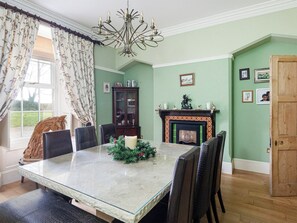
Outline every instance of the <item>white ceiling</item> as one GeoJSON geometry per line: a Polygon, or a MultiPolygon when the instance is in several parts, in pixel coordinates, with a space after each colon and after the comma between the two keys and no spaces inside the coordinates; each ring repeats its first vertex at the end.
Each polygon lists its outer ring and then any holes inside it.
{"type": "MultiPolygon", "coordinates": [[[[267,5],[271,3],[272,4],[281,0],[151,0],[147,1],[141,0],[130,0],[130,9],[134,9],[143,13],[146,22],[150,22],[153,17],[159,29],[171,27],[192,21],[204,19],[215,15],[222,14],[232,11],[233,15],[237,10],[241,10],[244,8],[248,9],[250,7],[254,8],[263,7],[263,4],[267,5]]],[[[109,11],[111,15],[112,21],[118,27],[122,23],[121,19],[116,16],[116,11],[120,9],[125,9],[127,4],[126,0],[64,0],[50,0],[46,1],[42,0],[27,0],[30,2],[36,4],[53,12],[59,14],[80,24],[88,28],[90,28],[98,23],[98,17],[106,18],[107,12],[109,11]]]]}

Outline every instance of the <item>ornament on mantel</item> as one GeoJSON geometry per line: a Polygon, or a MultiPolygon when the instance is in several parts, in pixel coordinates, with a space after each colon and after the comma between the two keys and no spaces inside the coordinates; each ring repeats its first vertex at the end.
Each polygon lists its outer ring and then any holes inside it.
{"type": "Polygon", "coordinates": [[[190,99],[188,95],[184,94],[183,97],[183,99],[181,103],[181,108],[184,109],[192,109],[192,106],[190,102],[192,101],[191,97],[190,99]]]}

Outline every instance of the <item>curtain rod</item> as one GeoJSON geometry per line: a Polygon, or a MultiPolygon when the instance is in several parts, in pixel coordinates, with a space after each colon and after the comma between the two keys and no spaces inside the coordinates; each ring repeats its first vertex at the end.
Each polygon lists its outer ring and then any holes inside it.
{"type": "Polygon", "coordinates": [[[95,40],[88,36],[63,26],[51,21],[45,19],[39,16],[35,15],[32,14],[16,7],[3,2],[0,2],[0,6],[7,9],[10,9],[17,12],[21,13],[38,20],[49,24],[52,27],[56,27],[61,29],[71,34],[73,34],[86,40],[93,42],[94,44],[103,45],[104,45],[101,41],[95,40]]]}

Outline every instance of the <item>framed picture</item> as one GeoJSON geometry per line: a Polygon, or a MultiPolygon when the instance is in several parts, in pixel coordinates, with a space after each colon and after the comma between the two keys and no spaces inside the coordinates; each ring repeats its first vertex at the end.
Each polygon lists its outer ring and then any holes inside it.
{"type": "Polygon", "coordinates": [[[253,90],[243,90],[242,93],[242,103],[253,103],[253,90]]]}
{"type": "Polygon", "coordinates": [[[189,73],[187,74],[181,74],[180,77],[180,86],[189,86],[194,85],[195,81],[195,74],[193,73],[189,73]]]}
{"type": "Polygon", "coordinates": [[[269,104],[270,102],[270,89],[268,88],[258,88],[260,89],[256,89],[256,104],[269,104]]]}
{"type": "Polygon", "coordinates": [[[269,68],[263,68],[261,69],[255,69],[254,72],[254,82],[256,83],[269,82],[270,78],[270,72],[269,68]]]}
{"type": "Polygon", "coordinates": [[[249,68],[242,68],[244,69],[240,69],[239,72],[239,79],[242,80],[249,80],[250,78],[250,72],[249,68]]]}
{"type": "Polygon", "coordinates": [[[106,93],[110,93],[110,83],[108,82],[104,82],[103,85],[103,92],[106,93]]]}

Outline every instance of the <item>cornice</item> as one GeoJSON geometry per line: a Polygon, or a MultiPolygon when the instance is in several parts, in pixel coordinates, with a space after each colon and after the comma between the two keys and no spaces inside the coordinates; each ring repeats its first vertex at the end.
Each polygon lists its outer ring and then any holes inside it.
{"type": "Polygon", "coordinates": [[[51,11],[43,7],[37,5],[26,0],[1,0],[1,2],[4,2],[12,6],[14,6],[30,13],[36,15],[45,19],[56,23],[60,25],[88,36],[92,38],[94,35],[91,30],[91,29],[76,22],[58,14],[51,11]]]}
{"type": "MultiPolygon", "coordinates": [[[[219,14],[201,19],[173,26],[167,28],[161,29],[162,33],[165,37],[171,36],[204,28],[224,23],[238,20],[270,13],[287,9],[297,7],[297,0],[271,0],[266,2],[243,8],[219,14]]],[[[52,21],[60,25],[64,26],[73,30],[79,32],[92,38],[94,35],[91,30],[91,29],[65,17],[37,5],[26,0],[0,0],[1,1],[17,7],[24,10],[48,20],[52,21]]]]}
{"type": "Polygon", "coordinates": [[[209,61],[225,59],[232,59],[233,57],[233,55],[231,54],[227,54],[223,55],[215,56],[211,57],[199,58],[190,60],[180,61],[170,63],[158,64],[153,65],[153,68],[159,68],[171,66],[174,66],[188,64],[201,62],[205,62],[209,61]]]}
{"type": "Polygon", "coordinates": [[[266,2],[243,8],[230,11],[212,16],[188,22],[162,29],[161,30],[164,37],[172,36],[175,35],[200,29],[221,24],[242,19],[253,17],[274,12],[297,7],[297,0],[271,0],[266,2]]]}
{"type": "Polygon", "coordinates": [[[95,65],[95,69],[106,71],[119,74],[124,75],[125,73],[120,71],[108,68],[100,66],[95,65]]]}

